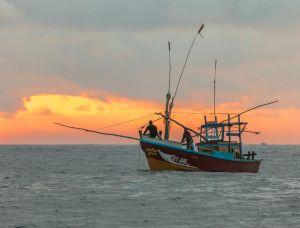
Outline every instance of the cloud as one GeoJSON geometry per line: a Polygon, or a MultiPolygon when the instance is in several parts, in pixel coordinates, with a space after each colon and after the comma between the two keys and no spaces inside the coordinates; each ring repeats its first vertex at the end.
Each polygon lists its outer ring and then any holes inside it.
{"type": "MultiPolygon", "coordinates": [[[[23,107],[14,113],[0,113],[0,143],[107,143],[133,143],[133,142],[105,136],[93,135],[62,128],[53,124],[53,122],[58,122],[93,129],[97,129],[113,125],[113,127],[105,128],[105,132],[112,132],[126,135],[137,136],[139,128],[147,123],[149,119],[155,120],[157,118],[154,113],[163,109],[163,105],[134,99],[127,99],[115,97],[107,97],[104,99],[99,99],[82,95],[56,94],[37,94],[32,96],[23,98],[23,107]],[[147,116],[149,117],[121,125],[115,124],[142,117],[147,116]]],[[[257,110],[242,116],[242,120],[249,122],[248,130],[262,131],[263,132],[260,136],[245,135],[245,143],[258,143],[262,142],[273,143],[299,143],[296,135],[299,135],[300,109],[276,109],[270,106],[265,108],[257,110]],[[291,135],[286,135],[287,131],[291,135]]],[[[206,113],[209,121],[212,117],[210,108],[197,108],[185,107],[178,105],[172,116],[180,122],[196,130],[203,121],[203,114],[206,113]]],[[[246,103],[252,103],[252,98],[245,98],[236,103],[219,104],[217,107],[218,112],[231,112],[237,113],[242,111],[240,107],[246,103]]],[[[180,140],[182,133],[182,129],[173,123],[171,126],[173,140],[180,140]]],[[[155,122],[159,129],[163,129],[163,120],[155,122]]],[[[227,118],[227,115],[219,115],[219,121],[227,118]]]]}
{"type": "Polygon", "coordinates": [[[107,98],[109,101],[104,101],[99,99],[87,97],[82,95],[78,96],[65,95],[55,94],[46,94],[44,95],[39,95],[27,97],[23,97],[23,104],[26,111],[27,112],[32,114],[39,113],[37,114],[44,113],[44,110],[48,110],[48,113],[52,113],[57,115],[68,116],[83,116],[90,117],[88,116],[107,115],[113,115],[117,114],[121,112],[130,110],[134,111],[136,106],[140,106],[140,109],[145,108],[146,110],[148,105],[146,102],[138,101],[132,101],[124,99],[107,98]]]}
{"type": "Polygon", "coordinates": [[[13,20],[17,19],[21,16],[21,12],[15,7],[15,5],[10,2],[6,0],[0,0],[0,22],[2,22],[8,20],[13,20]]]}
{"type": "MultiPolygon", "coordinates": [[[[199,24],[205,23],[204,38],[197,40],[191,54],[176,100],[180,105],[201,108],[212,107],[212,91],[213,61],[218,58],[217,91],[217,104],[231,104],[245,97],[251,97],[254,103],[262,103],[269,100],[281,99],[280,108],[300,108],[299,77],[300,52],[298,43],[300,35],[297,29],[290,29],[299,26],[299,1],[249,1],[243,0],[213,1],[177,1],[140,1],[56,0],[38,1],[34,0],[18,1],[0,1],[18,10],[23,22],[19,27],[1,28],[0,45],[1,52],[0,59],[0,111],[13,112],[22,105],[22,97],[34,94],[68,94],[74,96],[82,91],[88,91],[98,97],[102,97],[101,91],[107,91],[132,100],[139,99],[152,102],[164,101],[167,86],[168,66],[167,39],[172,41],[172,93],[177,81],[191,39],[199,24]]],[[[98,109],[104,109],[100,105],[98,109]]]]}
{"type": "Polygon", "coordinates": [[[59,0],[43,1],[27,0],[26,2],[22,1],[13,1],[21,10],[27,20],[33,22],[54,27],[89,29],[109,29],[114,28],[121,29],[125,28],[130,29],[143,29],[151,27],[155,27],[161,22],[165,21],[167,6],[168,2],[160,1],[147,1],[143,0],[138,2],[132,0],[126,1],[118,1],[114,0],[110,1],[104,0],[105,1],[91,0],[86,1],[76,0],[59,0]]]}
{"type": "MultiPolygon", "coordinates": [[[[58,77],[54,75],[29,75],[24,72],[20,72],[10,73],[5,71],[1,73],[0,96],[0,112],[13,112],[17,110],[22,104],[22,100],[21,98],[27,95],[34,94],[60,93],[64,92],[70,94],[76,94],[83,89],[78,85],[62,78],[58,77]]],[[[103,92],[97,91],[97,93],[100,97],[103,92]]],[[[90,93],[96,93],[91,90],[90,89],[90,93]]]]}
{"type": "MultiPolygon", "coordinates": [[[[5,29],[0,39],[1,56],[3,60],[0,69],[1,74],[0,95],[0,106],[2,111],[16,109],[20,104],[20,97],[33,94],[50,93],[62,93],[75,94],[81,91],[110,91],[126,98],[159,101],[164,100],[167,86],[168,70],[167,40],[172,37],[172,93],[177,81],[188,46],[194,31],[185,32],[171,31],[161,31],[160,33],[123,31],[106,32],[96,31],[74,31],[36,27],[30,27],[14,30],[5,29]]],[[[280,34],[276,36],[272,33],[245,28],[228,27],[229,30],[214,25],[205,27],[204,39],[197,39],[191,54],[176,100],[182,102],[197,101],[204,107],[212,104],[212,91],[213,61],[218,58],[217,89],[217,102],[221,103],[234,102],[241,97],[254,96],[259,103],[265,101],[266,97],[265,90],[268,90],[268,100],[279,99],[283,101],[280,105],[300,107],[299,92],[299,49],[297,45],[300,35],[280,34]],[[282,83],[283,74],[286,82],[282,83]]]]}
{"type": "MultiPolygon", "coordinates": [[[[266,101],[279,99],[281,102],[272,109],[251,117],[256,127],[265,126],[266,134],[270,135],[272,127],[277,125],[275,118],[287,123],[289,114],[297,123],[300,105],[300,81],[298,77],[300,60],[299,40],[300,2],[295,0],[252,0],[190,0],[186,1],[176,0],[139,0],[118,1],[114,0],[47,0],[43,1],[31,0],[0,0],[0,26],[0,48],[0,115],[2,119],[0,125],[4,130],[2,142],[9,142],[6,134],[11,136],[11,142],[28,142],[38,137],[49,143],[50,138],[57,142],[62,138],[72,143],[78,135],[69,135],[68,131],[63,132],[52,126],[53,120],[60,120],[65,122],[78,123],[82,126],[98,127],[154,112],[160,109],[165,97],[168,75],[168,60],[167,41],[170,40],[172,45],[172,83],[171,87],[173,92],[192,37],[200,24],[205,23],[204,38],[197,40],[193,49],[175,102],[174,112],[211,112],[213,97],[213,61],[218,58],[217,81],[217,112],[231,111],[236,112],[266,101]]],[[[197,128],[201,116],[174,114],[180,120],[197,128]]],[[[132,125],[129,129],[124,128],[116,129],[122,132],[136,134],[137,127],[132,125]]],[[[182,131],[173,126],[179,137],[182,131]]],[[[273,138],[280,138],[280,134],[273,138]]]]}
{"type": "MultiPolygon", "coordinates": [[[[60,122],[94,129],[103,127],[130,119],[136,118],[145,115],[153,114],[155,110],[161,109],[157,104],[150,102],[146,102],[138,100],[130,100],[122,98],[112,97],[108,97],[104,100],[83,95],[55,94],[40,94],[23,98],[23,105],[18,111],[11,113],[0,113],[0,143],[64,143],[68,142],[73,143],[89,143],[102,142],[112,142],[116,139],[110,139],[92,136],[82,140],[82,133],[73,132],[59,127],[53,124],[55,122],[60,122]],[[89,109],[83,108],[88,106],[89,109]]],[[[125,134],[137,135],[137,127],[145,122],[141,122],[134,123],[138,125],[128,125],[125,127],[112,128],[108,130],[125,134]]]]}
{"type": "Polygon", "coordinates": [[[154,1],[142,0],[138,1],[132,0],[123,1],[117,0],[62,0],[40,1],[33,0],[19,1],[12,1],[18,6],[28,21],[54,27],[61,27],[74,29],[127,30],[144,30],[162,28],[189,28],[204,22],[209,24],[213,23],[226,25],[230,24],[253,27],[268,27],[281,28],[285,26],[290,26],[297,27],[297,22],[300,18],[299,11],[300,2],[296,0],[285,1],[283,0],[230,0],[226,1],[214,0],[190,0],[186,1],[176,0],[152,0],[154,1]]]}

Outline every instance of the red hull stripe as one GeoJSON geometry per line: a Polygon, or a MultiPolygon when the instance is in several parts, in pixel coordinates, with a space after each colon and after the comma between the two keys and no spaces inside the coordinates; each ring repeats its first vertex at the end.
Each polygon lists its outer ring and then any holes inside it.
{"type": "Polygon", "coordinates": [[[201,152],[198,152],[186,149],[173,146],[150,141],[146,140],[141,140],[140,143],[143,150],[147,158],[149,165],[152,170],[194,170],[204,171],[225,172],[246,172],[257,173],[261,164],[261,160],[257,160],[235,159],[233,160],[217,158],[212,155],[201,152]]]}

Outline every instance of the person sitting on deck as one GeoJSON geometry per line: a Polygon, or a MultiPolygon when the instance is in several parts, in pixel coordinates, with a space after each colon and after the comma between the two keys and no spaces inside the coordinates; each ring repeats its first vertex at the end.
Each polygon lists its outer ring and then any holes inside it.
{"type": "Polygon", "coordinates": [[[156,138],[157,137],[161,139],[161,138],[157,130],[157,128],[150,119],[149,124],[145,130],[143,134],[144,135],[146,135],[147,132],[149,131],[149,132],[148,136],[152,138],[156,138]]]}
{"type": "Polygon", "coordinates": [[[181,142],[182,143],[184,143],[186,140],[186,143],[187,149],[191,149],[192,151],[193,147],[193,140],[191,135],[187,128],[184,128],[184,131],[183,136],[181,142]]]}

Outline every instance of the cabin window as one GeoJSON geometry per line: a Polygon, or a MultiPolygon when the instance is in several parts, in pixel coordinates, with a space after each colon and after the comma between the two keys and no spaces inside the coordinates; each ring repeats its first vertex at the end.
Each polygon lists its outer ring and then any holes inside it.
{"type": "Polygon", "coordinates": [[[206,128],[202,129],[202,133],[204,130],[205,134],[205,138],[208,140],[206,141],[218,141],[223,140],[224,136],[223,138],[224,132],[224,128],[222,127],[204,127],[206,128]]]}

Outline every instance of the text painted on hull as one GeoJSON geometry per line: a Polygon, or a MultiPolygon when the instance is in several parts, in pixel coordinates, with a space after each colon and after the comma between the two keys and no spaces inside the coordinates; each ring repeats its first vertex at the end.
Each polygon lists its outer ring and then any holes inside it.
{"type": "Polygon", "coordinates": [[[186,167],[191,168],[197,169],[197,167],[192,166],[187,162],[189,161],[185,158],[181,158],[175,155],[171,155],[164,153],[163,152],[159,150],[160,151],[158,151],[162,159],[170,163],[177,165],[186,167]]]}

